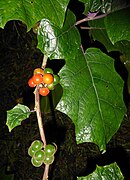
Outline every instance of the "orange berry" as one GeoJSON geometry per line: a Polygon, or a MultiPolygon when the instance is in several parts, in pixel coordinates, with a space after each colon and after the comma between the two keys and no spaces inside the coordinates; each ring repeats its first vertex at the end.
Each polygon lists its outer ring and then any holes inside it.
{"type": "Polygon", "coordinates": [[[49,73],[45,73],[47,74],[44,74],[43,79],[43,83],[48,84],[49,84],[53,83],[54,79],[53,75],[49,73]]]}

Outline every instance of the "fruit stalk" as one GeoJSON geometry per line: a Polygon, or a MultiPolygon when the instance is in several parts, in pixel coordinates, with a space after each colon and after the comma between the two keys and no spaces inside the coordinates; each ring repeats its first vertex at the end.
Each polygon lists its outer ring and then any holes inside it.
{"type": "Polygon", "coordinates": [[[39,85],[37,85],[34,93],[35,95],[35,109],[37,117],[39,129],[40,134],[41,138],[41,140],[43,141],[43,145],[45,148],[46,144],[46,141],[44,129],[42,119],[40,105],[40,100],[39,89],[39,85]]]}

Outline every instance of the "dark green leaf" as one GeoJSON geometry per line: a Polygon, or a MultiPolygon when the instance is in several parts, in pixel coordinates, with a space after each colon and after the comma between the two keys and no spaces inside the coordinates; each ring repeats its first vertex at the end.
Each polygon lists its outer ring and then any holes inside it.
{"type": "Polygon", "coordinates": [[[125,8],[127,9],[123,9],[119,11],[117,11],[108,15],[105,19],[105,24],[107,33],[112,43],[114,44],[119,41],[124,40],[130,41],[130,15],[129,11],[130,13],[130,8],[125,8]]]}
{"type": "Polygon", "coordinates": [[[36,22],[37,22],[41,20],[41,19],[45,17],[55,24],[60,27],[62,27],[64,20],[65,14],[69,0],[64,0],[60,1],[56,0],[47,0],[47,3],[46,0],[25,0],[27,1],[20,0],[22,1],[16,0],[0,0],[0,27],[2,27],[3,28],[7,21],[12,20],[20,20],[26,24],[29,30],[36,22]]]}
{"type": "Polygon", "coordinates": [[[93,12],[98,11],[100,9],[101,5],[101,1],[99,0],[79,0],[85,4],[85,9],[84,14],[87,14],[89,12],[87,11],[93,12]]]}
{"type": "Polygon", "coordinates": [[[63,94],[62,98],[57,107],[57,109],[68,115],[73,121],[75,125],[76,129],[76,138],[78,143],[86,142],[94,142],[98,144],[101,150],[103,150],[106,148],[106,144],[117,130],[120,125],[126,110],[124,105],[122,96],[123,88],[123,82],[115,71],[114,66],[114,60],[100,51],[99,49],[92,48],[87,50],[85,54],[83,52],[80,47],[80,37],[77,29],[72,25],[75,23],[75,19],[72,13],[69,11],[66,18],[66,21],[63,28],[59,30],[58,28],[48,21],[44,19],[40,25],[39,34],[39,46],[42,52],[46,53],[50,58],[65,58],[66,63],[60,72],[61,82],[63,89],[63,94]],[[47,22],[47,26],[45,26],[45,22],[47,22]]]}
{"type": "Polygon", "coordinates": [[[14,174],[8,174],[10,175],[5,174],[5,172],[6,168],[4,167],[3,166],[0,170],[0,180],[14,180],[14,174]]]}
{"type": "Polygon", "coordinates": [[[6,125],[8,126],[10,133],[12,129],[19,125],[21,125],[21,122],[26,119],[28,118],[31,113],[29,108],[27,106],[19,104],[18,104],[12,109],[7,111],[7,120],[6,125]]]}
{"type": "Polygon", "coordinates": [[[100,19],[91,21],[89,21],[90,29],[91,27],[90,34],[92,35],[93,39],[98,41],[102,43],[104,45],[108,52],[113,51],[119,51],[123,54],[124,54],[129,57],[130,57],[130,53],[129,49],[130,45],[130,41],[122,40],[124,41],[119,41],[114,44],[113,45],[109,38],[107,33],[106,28],[104,21],[104,18],[100,19]]]}
{"type": "Polygon", "coordinates": [[[104,180],[102,179],[107,180],[123,180],[124,178],[117,164],[115,163],[108,165],[101,167],[102,166],[97,166],[96,170],[91,174],[85,177],[78,177],[78,180],[104,180]]]}

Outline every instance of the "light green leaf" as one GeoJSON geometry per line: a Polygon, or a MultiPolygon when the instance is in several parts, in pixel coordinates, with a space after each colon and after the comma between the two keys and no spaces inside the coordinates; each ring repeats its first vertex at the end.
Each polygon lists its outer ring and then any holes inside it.
{"type": "Polygon", "coordinates": [[[120,169],[116,163],[115,163],[108,165],[104,166],[100,167],[102,166],[97,166],[96,170],[91,174],[85,177],[78,177],[78,180],[123,180],[124,178],[120,170],[120,169]]]}
{"type": "Polygon", "coordinates": [[[10,133],[11,131],[11,130],[17,126],[21,125],[21,122],[26,119],[28,118],[31,113],[29,108],[27,106],[19,104],[18,104],[12,109],[7,111],[7,120],[6,125],[8,126],[10,133]]]}
{"type": "Polygon", "coordinates": [[[130,6],[129,8],[123,9],[119,11],[117,11],[108,15],[105,19],[105,24],[107,33],[112,43],[114,44],[119,41],[124,40],[130,41],[130,13],[129,14],[130,10],[130,6]]]}
{"type": "Polygon", "coordinates": [[[28,28],[28,30],[32,27],[33,27],[35,23],[39,21],[43,18],[45,17],[55,24],[60,27],[62,27],[64,21],[66,9],[69,2],[69,0],[64,0],[60,1],[56,0],[33,0],[20,0],[22,1],[16,0],[0,0],[0,27],[2,27],[3,28],[7,21],[12,20],[20,20],[26,24],[28,28]]]}
{"type": "Polygon", "coordinates": [[[61,78],[61,84],[63,88],[63,95],[58,105],[57,104],[57,109],[68,115],[73,121],[75,125],[76,137],[78,143],[87,142],[94,142],[99,145],[101,150],[105,150],[106,145],[111,138],[118,129],[120,125],[126,110],[124,104],[122,95],[123,91],[123,81],[116,72],[114,68],[114,60],[100,51],[99,49],[93,48],[88,49],[85,54],[83,52],[80,47],[80,37],[77,29],[73,25],[75,21],[73,14],[69,11],[66,18],[66,21],[63,28],[60,30],[47,20],[43,20],[48,23],[46,27],[44,22],[40,27],[39,32],[39,46],[42,52],[45,52],[51,59],[56,58],[64,58],[66,62],[65,66],[61,70],[59,74],[61,78]]]}

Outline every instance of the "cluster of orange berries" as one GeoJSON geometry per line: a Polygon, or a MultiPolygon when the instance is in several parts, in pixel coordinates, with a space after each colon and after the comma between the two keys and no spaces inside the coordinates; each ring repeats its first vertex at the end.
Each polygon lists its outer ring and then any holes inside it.
{"type": "Polygon", "coordinates": [[[53,90],[55,85],[57,85],[58,84],[60,79],[59,76],[54,74],[52,69],[50,68],[46,68],[44,69],[40,68],[36,68],[33,73],[33,76],[29,79],[28,84],[31,87],[37,87],[35,86],[39,85],[39,94],[43,96],[47,96],[49,94],[50,90],[53,90]]]}

